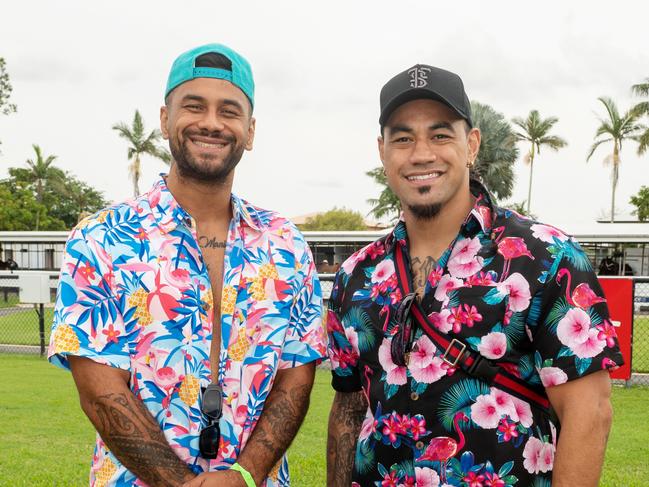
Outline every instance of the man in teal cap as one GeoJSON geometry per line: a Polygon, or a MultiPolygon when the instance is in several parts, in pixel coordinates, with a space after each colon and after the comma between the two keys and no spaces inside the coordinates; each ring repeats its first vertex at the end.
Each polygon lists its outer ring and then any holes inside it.
{"type": "Polygon", "coordinates": [[[252,149],[255,130],[253,77],[247,60],[225,46],[210,43],[178,56],[171,69],[160,114],[162,135],[169,141],[173,161],[168,175],[162,175],[150,191],[133,200],[112,206],[82,221],[70,235],[64,256],[49,354],[52,363],[71,369],[79,392],[82,408],[98,431],[90,478],[91,485],[285,486],[290,484],[285,453],[307,411],[316,363],[325,356],[325,339],[321,323],[322,296],[310,250],[296,227],[274,212],[260,209],[231,193],[234,171],[244,151],[252,149]]]}

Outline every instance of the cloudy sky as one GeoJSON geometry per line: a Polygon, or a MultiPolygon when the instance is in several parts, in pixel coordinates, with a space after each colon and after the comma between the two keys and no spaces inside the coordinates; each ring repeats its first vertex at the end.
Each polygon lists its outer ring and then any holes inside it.
{"type": "MultiPolygon", "coordinates": [[[[570,2],[470,1],[457,2],[407,1],[337,1],[142,2],[22,1],[3,6],[0,30],[0,56],[5,58],[14,89],[12,101],[19,106],[16,114],[0,117],[0,175],[32,156],[32,142],[58,157],[58,165],[103,191],[111,201],[130,196],[125,144],[110,127],[118,121],[131,121],[135,108],[141,110],[148,128],[157,127],[166,79],[172,60],[183,50],[208,42],[226,43],[250,59],[255,76],[257,132],[254,150],[245,154],[236,174],[235,191],[260,206],[277,209],[289,217],[342,205],[367,213],[366,199],[377,196],[379,189],[364,173],[379,164],[376,146],[379,89],[391,76],[416,63],[427,63],[457,72],[463,79],[470,98],[490,105],[510,119],[538,108],[543,116],[560,117],[554,132],[568,140],[569,146],[557,153],[542,151],[535,167],[532,211],[549,223],[592,221],[610,208],[610,169],[601,163],[612,148],[602,147],[588,164],[585,159],[603,110],[596,97],[611,96],[624,111],[635,102],[629,87],[649,76],[648,2],[621,1],[578,1],[570,2]]],[[[617,203],[621,211],[629,213],[628,199],[644,184],[649,186],[649,155],[639,159],[633,142],[623,148],[617,203]]],[[[528,168],[520,160],[516,166],[517,179],[513,202],[527,197],[528,168]]],[[[148,187],[164,167],[159,161],[145,158],[141,188],[148,187]]]]}

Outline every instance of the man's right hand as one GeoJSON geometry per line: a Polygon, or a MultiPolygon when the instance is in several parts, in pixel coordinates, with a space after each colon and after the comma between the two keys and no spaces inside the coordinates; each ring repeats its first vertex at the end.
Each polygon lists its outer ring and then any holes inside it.
{"type": "Polygon", "coordinates": [[[157,423],[143,403],[134,396],[128,385],[130,376],[128,372],[95,362],[87,358],[69,356],[70,367],[78,390],[82,408],[110,450],[125,467],[142,481],[151,486],[179,486],[195,477],[184,462],[174,453],[157,423]]]}
{"type": "Polygon", "coordinates": [[[368,406],[363,391],[348,393],[336,392],[329,418],[327,446],[327,486],[332,487],[348,487],[351,483],[356,444],[368,406]]]}

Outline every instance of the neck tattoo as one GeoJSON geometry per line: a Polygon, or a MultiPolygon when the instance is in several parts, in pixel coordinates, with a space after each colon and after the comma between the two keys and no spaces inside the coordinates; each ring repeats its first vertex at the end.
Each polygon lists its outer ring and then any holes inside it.
{"type": "Polygon", "coordinates": [[[210,238],[206,236],[199,236],[198,241],[199,245],[202,249],[215,248],[226,248],[226,240],[221,241],[214,237],[210,238]]]}

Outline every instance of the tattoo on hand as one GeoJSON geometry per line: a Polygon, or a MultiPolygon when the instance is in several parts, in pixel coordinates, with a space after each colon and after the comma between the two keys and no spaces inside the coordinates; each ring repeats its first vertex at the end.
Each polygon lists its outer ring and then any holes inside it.
{"type": "Polygon", "coordinates": [[[141,401],[124,393],[114,393],[98,397],[93,403],[94,411],[96,415],[96,427],[100,435],[108,447],[123,464],[139,478],[151,485],[173,486],[182,484],[189,471],[187,466],[172,450],[159,426],[141,401]]]}
{"type": "Polygon", "coordinates": [[[420,297],[422,297],[424,293],[428,277],[432,271],[437,266],[437,262],[432,256],[428,256],[422,260],[418,257],[414,257],[411,262],[411,268],[413,276],[413,284],[416,294],[420,297]]]}

